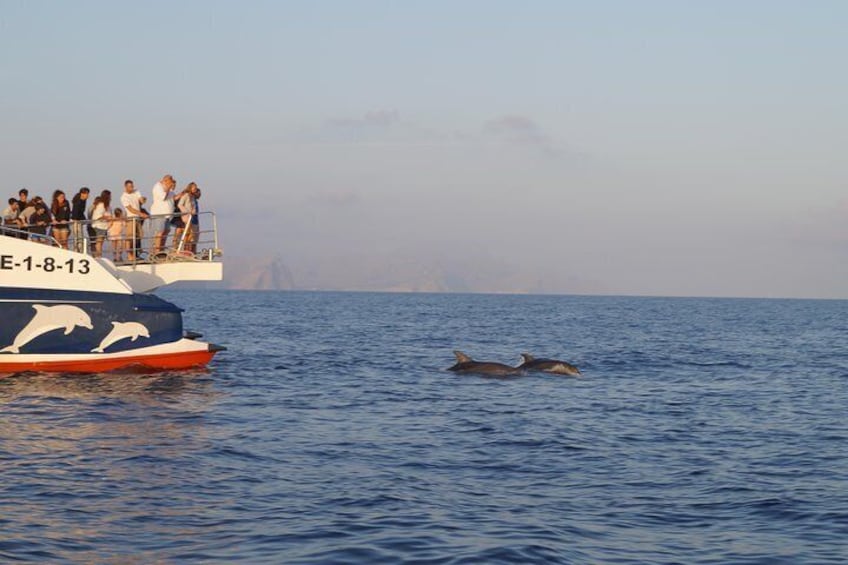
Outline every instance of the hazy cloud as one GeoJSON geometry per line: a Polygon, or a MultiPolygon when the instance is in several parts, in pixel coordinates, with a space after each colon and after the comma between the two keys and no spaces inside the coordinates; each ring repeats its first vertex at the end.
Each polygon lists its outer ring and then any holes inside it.
{"type": "Polygon", "coordinates": [[[328,142],[357,143],[377,143],[408,136],[407,128],[402,124],[398,112],[393,110],[378,110],[366,113],[364,116],[356,118],[332,118],[325,121],[317,131],[318,140],[328,142]]]}
{"type": "Polygon", "coordinates": [[[519,115],[506,115],[488,121],[475,129],[440,129],[436,127],[425,126],[403,118],[397,110],[372,110],[358,117],[333,117],[299,128],[289,128],[287,133],[278,133],[260,143],[273,145],[284,144],[349,145],[355,144],[370,145],[485,148],[497,144],[520,146],[551,156],[561,156],[561,151],[554,139],[547,131],[532,119],[519,115]]]}
{"type": "Polygon", "coordinates": [[[443,142],[444,135],[403,119],[397,110],[373,110],[359,117],[332,117],[316,124],[308,125],[285,136],[286,143],[307,144],[349,144],[430,145],[443,142]]]}
{"type": "Polygon", "coordinates": [[[398,123],[400,119],[398,112],[394,110],[378,110],[366,113],[362,118],[357,118],[353,119],[347,118],[339,118],[328,120],[328,126],[346,129],[360,130],[364,129],[368,130],[386,128],[398,123]]]}
{"type": "Polygon", "coordinates": [[[513,144],[534,147],[548,154],[553,154],[557,153],[553,139],[534,121],[528,117],[517,115],[507,115],[489,121],[484,126],[483,131],[487,136],[513,144]]]}

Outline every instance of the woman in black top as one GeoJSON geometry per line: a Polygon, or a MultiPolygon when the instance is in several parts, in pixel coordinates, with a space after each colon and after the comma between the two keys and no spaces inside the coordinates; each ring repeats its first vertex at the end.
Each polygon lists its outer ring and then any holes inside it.
{"type": "Polygon", "coordinates": [[[60,247],[67,249],[69,236],[69,221],[71,217],[71,207],[65,196],[64,192],[60,190],[56,190],[53,195],[51,210],[53,221],[52,235],[56,240],[60,247]]]}

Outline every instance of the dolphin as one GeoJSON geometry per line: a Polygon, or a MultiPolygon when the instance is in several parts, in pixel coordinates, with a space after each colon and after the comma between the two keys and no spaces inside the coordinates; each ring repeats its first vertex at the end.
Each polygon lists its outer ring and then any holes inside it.
{"type": "Polygon", "coordinates": [[[456,364],[448,368],[449,371],[464,373],[473,373],[491,376],[509,376],[522,374],[522,370],[504,364],[493,362],[478,362],[473,360],[467,355],[460,351],[454,351],[457,360],[456,364]]]}
{"type": "Polygon", "coordinates": [[[102,353],[109,346],[123,339],[130,338],[134,342],[141,336],[148,338],[150,337],[148,330],[145,326],[137,322],[112,322],[113,328],[110,332],[92,352],[97,352],[102,353]]]}
{"type": "Polygon", "coordinates": [[[569,363],[559,360],[542,358],[538,359],[527,353],[522,353],[523,363],[516,368],[519,370],[533,371],[570,376],[580,376],[581,372],[578,368],[569,363]]]}
{"type": "Polygon", "coordinates": [[[18,334],[10,346],[0,349],[0,353],[20,353],[20,348],[40,336],[57,329],[64,328],[64,335],[68,335],[78,326],[91,330],[93,328],[90,317],[87,313],[78,307],[70,305],[47,306],[40,304],[33,304],[36,314],[30,321],[18,334]]]}

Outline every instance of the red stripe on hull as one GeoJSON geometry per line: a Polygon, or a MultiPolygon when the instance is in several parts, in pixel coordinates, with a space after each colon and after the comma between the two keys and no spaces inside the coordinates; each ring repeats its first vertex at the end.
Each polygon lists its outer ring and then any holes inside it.
{"type": "Polygon", "coordinates": [[[176,370],[203,367],[211,360],[216,351],[188,351],[153,355],[85,360],[72,360],[13,363],[3,362],[0,356],[0,373],[7,373],[25,371],[50,372],[96,373],[128,368],[136,368],[154,370],[176,370]]]}

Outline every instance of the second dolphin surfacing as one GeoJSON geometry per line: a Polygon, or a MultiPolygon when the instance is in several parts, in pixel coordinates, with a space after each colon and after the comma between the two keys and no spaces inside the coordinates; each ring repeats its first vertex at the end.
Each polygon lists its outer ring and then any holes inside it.
{"type": "Polygon", "coordinates": [[[562,375],[579,377],[581,373],[578,368],[571,364],[560,360],[540,358],[538,359],[527,353],[522,353],[523,363],[517,369],[523,371],[534,371],[562,375]]]}
{"type": "Polygon", "coordinates": [[[461,351],[453,351],[458,362],[446,370],[462,373],[472,373],[489,376],[513,376],[522,374],[522,370],[507,365],[495,362],[475,361],[461,351]]]}

